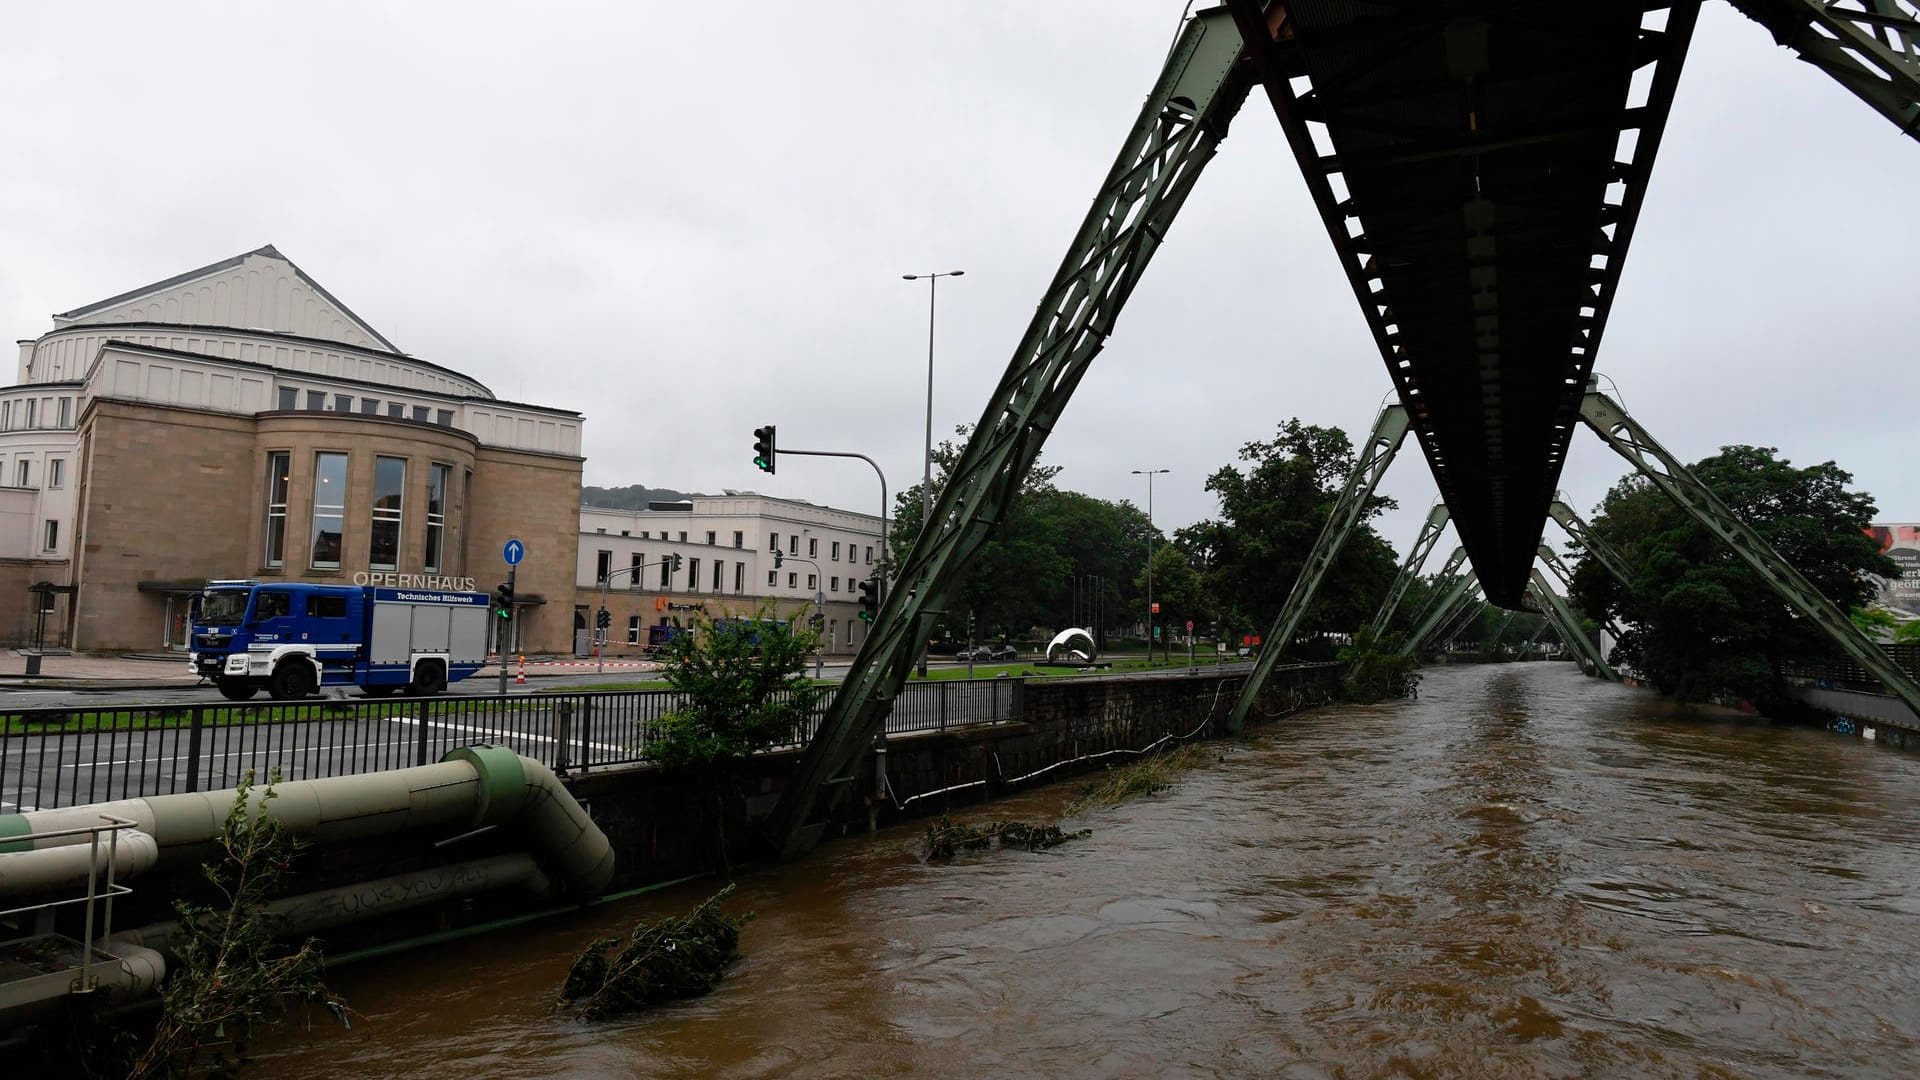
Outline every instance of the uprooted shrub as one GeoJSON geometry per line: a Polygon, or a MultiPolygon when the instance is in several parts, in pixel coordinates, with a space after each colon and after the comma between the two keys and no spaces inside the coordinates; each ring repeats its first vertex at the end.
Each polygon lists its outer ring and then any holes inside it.
{"type": "Polygon", "coordinates": [[[719,906],[735,890],[731,883],[686,914],[640,923],[625,940],[600,937],[576,958],[564,982],[558,1008],[570,1010],[579,1018],[593,1020],[640,1010],[666,1001],[708,994],[738,956],[739,931],[754,915],[733,916],[719,906]]]}
{"type": "Polygon", "coordinates": [[[1078,797],[1068,804],[1065,813],[1070,816],[1092,809],[1116,805],[1133,797],[1154,794],[1171,787],[1175,776],[1205,763],[1210,752],[1197,744],[1186,744],[1173,749],[1155,753],[1126,765],[1109,769],[1100,783],[1087,785],[1078,797]]]}
{"type": "Polygon", "coordinates": [[[938,820],[928,825],[925,836],[925,851],[927,860],[952,859],[960,850],[982,850],[997,844],[1002,848],[1023,848],[1030,852],[1052,848],[1068,841],[1091,835],[1091,830],[1068,832],[1055,825],[1043,825],[1019,821],[998,821],[975,825],[955,822],[943,814],[938,820]]]}

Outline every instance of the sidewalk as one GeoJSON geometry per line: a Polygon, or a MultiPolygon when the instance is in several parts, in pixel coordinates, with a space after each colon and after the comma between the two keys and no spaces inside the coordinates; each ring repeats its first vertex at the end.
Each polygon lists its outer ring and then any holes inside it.
{"type": "MultiPolygon", "coordinates": [[[[91,654],[43,654],[39,675],[25,676],[27,657],[15,649],[0,650],[0,693],[9,688],[84,689],[189,689],[201,684],[200,678],[190,670],[185,653],[91,654]]],[[[594,673],[596,661],[571,657],[529,657],[525,660],[528,679],[594,673]]],[[[660,669],[658,663],[608,660],[604,667],[609,675],[660,669]]],[[[467,681],[498,677],[499,665],[491,662],[467,681]]],[[[507,668],[511,677],[519,671],[517,659],[507,668]]]]}

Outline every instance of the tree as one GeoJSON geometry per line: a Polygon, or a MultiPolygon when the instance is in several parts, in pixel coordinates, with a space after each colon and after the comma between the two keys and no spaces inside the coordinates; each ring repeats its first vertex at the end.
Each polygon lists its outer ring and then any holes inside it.
{"type": "MultiPolygon", "coordinates": [[[[1742,558],[1642,477],[1628,476],[1609,492],[1591,523],[1593,531],[1616,548],[1636,575],[1631,583],[1618,582],[1597,559],[1581,556],[1574,573],[1572,600],[1592,619],[1615,618],[1625,629],[1612,658],[1682,700],[1695,701],[1730,692],[1768,712],[1789,701],[1780,670],[1786,662],[1838,657],[1838,651],[1810,621],[1798,617],[1742,558]]],[[[1887,574],[1894,568],[1864,531],[1876,511],[1871,495],[1846,489],[1853,477],[1832,462],[1797,469],[1770,447],[1730,446],[1690,467],[1692,472],[1842,611],[1862,605],[1869,594],[1865,573],[1887,574]]]]}
{"type": "Polygon", "coordinates": [[[647,759],[667,768],[683,770],[708,785],[712,802],[716,859],[723,871],[729,869],[725,835],[726,798],[732,774],[728,764],[775,746],[797,741],[828,688],[804,677],[817,634],[780,616],[775,601],[768,600],[748,619],[713,619],[699,614],[692,634],[674,636],[667,648],[665,676],[670,686],[685,695],[684,703],[659,719],[642,751],[647,759]]]}
{"type": "MultiPolygon", "coordinates": [[[[1356,465],[1353,447],[1341,429],[1307,425],[1294,418],[1281,425],[1272,441],[1247,443],[1238,454],[1247,470],[1229,464],[1212,474],[1205,486],[1220,499],[1220,517],[1179,530],[1176,540],[1206,566],[1202,580],[1218,606],[1224,630],[1231,634],[1263,631],[1280,612],[1339,495],[1356,465]]],[[[1327,571],[1299,628],[1303,637],[1330,632],[1349,633],[1370,622],[1398,567],[1392,549],[1365,523],[1396,504],[1377,494],[1369,499],[1354,530],[1327,571]]]]}

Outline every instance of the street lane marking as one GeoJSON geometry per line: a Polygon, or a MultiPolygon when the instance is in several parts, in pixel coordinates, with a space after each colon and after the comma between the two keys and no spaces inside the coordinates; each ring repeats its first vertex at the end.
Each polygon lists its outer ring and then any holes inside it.
{"type": "MultiPolygon", "coordinates": [[[[477,734],[500,738],[506,738],[551,743],[559,741],[551,736],[443,722],[426,722],[429,727],[466,734],[477,734]]],[[[588,742],[588,746],[594,749],[619,752],[625,752],[629,747],[611,744],[588,742]]],[[[395,717],[392,722],[418,727],[423,721],[410,717],[395,717]]],[[[568,745],[578,745],[571,740],[568,745]]]]}

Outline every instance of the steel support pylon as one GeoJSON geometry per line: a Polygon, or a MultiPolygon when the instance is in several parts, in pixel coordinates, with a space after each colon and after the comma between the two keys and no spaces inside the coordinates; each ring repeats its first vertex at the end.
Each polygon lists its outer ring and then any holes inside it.
{"type": "Polygon", "coordinates": [[[1427,593],[1413,619],[1414,624],[1418,626],[1431,614],[1436,603],[1452,589],[1456,581],[1455,575],[1467,561],[1466,551],[1463,546],[1456,546],[1443,566],[1432,578],[1438,588],[1427,593]]]}
{"type": "Polygon", "coordinates": [[[1012,502],[1076,386],[1112,331],[1115,321],[1251,87],[1249,78],[1235,72],[1242,42],[1231,17],[1217,8],[1188,19],[1113,166],[912,548],[905,555],[873,625],[767,824],[767,838],[783,858],[809,850],[824,826],[820,801],[879,734],[922,644],[915,631],[923,614],[939,608],[1012,502]]]}
{"type": "Polygon", "coordinates": [[[1571,507],[1562,500],[1557,499],[1550,504],[1549,514],[1583,549],[1594,556],[1621,584],[1631,587],[1635,577],[1626,562],[1611,545],[1597,535],[1571,507]]]}
{"type": "Polygon", "coordinates": [[[1555,623],[1565,643],[1592,665],[1597,676],[1613,682],[1620,681],[1618,674],[1607,664],[1594,643],[1584,632],[1577,618],[1560,595],[1553,590],[1539,569],[1535,567],[1532,571],[1532,590],[1536,603],[1540,605],[1542,613],[1555,623]]]}
{"type": "Polygon", "coordinates": [[[1844,613],[1779,555],[1770,545],[1610,398],[1590,387],[1582,403],[1581,418],[1606,442],[1694,518],[1730,545],[1796,612],[1809,619],[1913,711],[1920,715],[1920,685],[1875,644],[1867,640],[1844,613]]]}
{"type": "Polygon", "coordinates": [[[1417,538],[1403,562],[1389,591],[1371,626],[1372,638],[1377,641],[1388,625],[1400,601],[1440,538],[1449,520],[1449,510],[1443,502],[1432,509],[1417,538]]]}
{"type": "Polygon", "coordinates": [[[1913,0],[1732,0],[1734,6],[1768,29],[1778,43],[1798,53],[1801,59],[1827,73],[1913,138],[1920,139],[1920,4],[1913,0]]]}
{"type": "Polygon", "coordinates": [[[1449,622],[1458,612],[1459,606],[1478,589],[1477,575],[1471,571],[1459,578],[1442,594],[1437,603],[1428,605],[1426,615],[1412,634],[1397,652],[1401,655],[1415,655],[1422,648],[1429,637],[1440,627],[1449,622]]]}
{"type": "MultiPolygon", "coordinates": [[[[1552,548],[1543,541],[1538,547],[1537,552],[1570,596],[1573,580],[1573,574],[1552,548]]],[[[1620,628],[1610,615],[1604,619],[1606,629],[1617,642],[1622,636],[1620,628]]]]}
{"type": "Polygon", "coordinates": [[[1265,681],[1292,639],[1311,604],[1318,587],[1346,539],[1364,515],[1365,506],[1395,456],[1409,428],[1411,419],[1405,407],[1396,402],[1383,408],[1345,486],[1329,513],[1328,518],[1270,631],[1250,676],[1243,686],[1227,722],[1228,732],[1241,732],[1265,681]]]}

